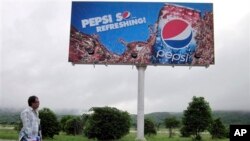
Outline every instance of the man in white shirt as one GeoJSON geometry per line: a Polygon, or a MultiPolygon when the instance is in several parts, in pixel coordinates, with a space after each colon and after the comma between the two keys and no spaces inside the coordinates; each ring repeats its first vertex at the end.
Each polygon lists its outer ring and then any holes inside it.
{"type": "Polygon", "coordinates": [[[41,132],[39,126],[40,128],[40,121],[38,113],[38,109],[39,105],[40,105],[39,100],[37,96],[30,96],[28,100],[28,105],[30,106],[23,111],[22,111],[20,116],[22,121],[23,127],[20,132],[19,137],[19,141],[41,141],[41,132]]]}

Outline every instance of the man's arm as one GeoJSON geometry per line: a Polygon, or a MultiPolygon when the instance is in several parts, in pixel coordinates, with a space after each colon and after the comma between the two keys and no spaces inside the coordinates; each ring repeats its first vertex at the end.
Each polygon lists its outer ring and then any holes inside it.
{"type": "Polygon", "coordinates": [[[21,113],[21,117],[20,115],[22,121],[24,132],[28,137],[30,137],[32,133],[32,127],[30,127],[29,123],[30,125],[30,120],[29,115],[27,111],[25,111],[21,113]]]}

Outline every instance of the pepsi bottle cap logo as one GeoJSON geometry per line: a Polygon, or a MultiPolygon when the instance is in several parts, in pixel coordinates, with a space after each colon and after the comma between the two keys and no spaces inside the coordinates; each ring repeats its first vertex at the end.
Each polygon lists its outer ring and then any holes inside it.
{"type": "Polygon", "coordinates": [[[126,19],[130,17],[131,13],[128,11],[124,11],[122,14],[123,19],[126,19]]]}
{"type": "Polygon", "coordinates": [[[189,23],[183,20],[179,19],[175,19],[168,21],[163,27],[161,33],[162,38],[163,42],[164,43],[169,47],[176,49],[180,49],[188,46],[192,39],[193,33],[192,34],[192,29],[189,23]]]}

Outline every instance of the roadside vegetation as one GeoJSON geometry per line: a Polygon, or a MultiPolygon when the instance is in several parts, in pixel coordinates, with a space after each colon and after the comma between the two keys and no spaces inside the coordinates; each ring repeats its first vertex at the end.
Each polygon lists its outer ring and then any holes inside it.
{"type": "MultiPolygon", "coordinates": [[[[145,123],[144,130],[146,141],[229,141],[229,125],[235,122],[245,124],[250,124],[249,112],[238,112],[238,114],[221,114],[217,112],[213,112],[208,102],[202,97],[195,97],[195,95],[185,110],[181,113],[169,113],[165,112],[159,113],[153,113],[145,115],[145,123]]],[[[81,115],[62,115],[58,116],[55,112],[48,108],[44,108],[39,111],[42,125],[43,141],[91,141],[104,140],[127,141],[134,141],[136,138],[136,115],[131,115],[125,111],[122,111],[113,107],[94,107],[90,109],[88,114],[85,113],[81,115]]],[[[19,132],[22,126],[18,114],[20,113],[13,113],[9,115],[0,110],[0,139],[17,140],[19,132]]]]}

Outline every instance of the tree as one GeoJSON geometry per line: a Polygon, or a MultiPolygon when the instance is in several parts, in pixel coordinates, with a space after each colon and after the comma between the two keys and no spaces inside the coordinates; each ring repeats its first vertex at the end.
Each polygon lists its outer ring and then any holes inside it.
{"type": "Polygon", "coordinates": [[[189,103],[189,105],[187,108],[187,110],[184,110],[184,115],[182,120],[183,124],[183,128],[187,134],[193,135],[195,136],[195,140],[201,140],[200,132],[202,132],[208,128],[212,121],[211,109],[208,102],[207,103],[203,97],[195,97],[194,95],[193,100],[193,101],[189,103]]]}
{"type": "Polygon", "coordinates": [[[153,134],[154,135],[158,134],[157,133],[156,127],[154,123],[151,119],[147,118],[144,120],[144,133],[145,135],[149,135],[149,136],[153,134]]]}
{"type": "Polygon", "coordinates": [[[68,134],[74,135],[78,135],[82,133],[83,129],[83,125],[81,120],[80,117],[73,117],[69,119],[68,119],[65,124],[65,132],[68,134]]]}
{"type": "Polygon", "coordinates": [[[73,118],[73,116],[69,115],[65,115],[67,116],[63,116],[60,121],[60,124],[61,130],[65,132],[65,127],[66,123],[68,120],[73,118]]]}
{"type": "Polygon", "coordinates": [[[181,124],[180,123],[175,117],[168,117],[170,118],[166,118],[165,121],[165,127],[169,129],[169,138],[171,138],[173,133],[172,130],[172,129],[177,127],[181,124]]]}
{"type": "Polygon", "coordinates": [[[42,134],[44,138],[50,137],[48,138],[53,138],[54,135],[59,134],[60,129],[60,125],[58,121],[57,122],[57,118],[53,111],[52,111],[48,108],[44,108],[39,111],[39,116],[41,120],[41,124],[42,134]]]}
{"type": "Polygon", "coordinates": [[[183,126],[180,130],[181,136],[184,137],[190,137],[191,135],[191,134],[186,128],[186,126],[183,126]]]}
{"type": "Polygon", "coordinates": [[[85,113],[81,115],[81,120],[83,125],[85,125],[87,121],[88,117],[89,119],[89,114],[88,114],[85,113]]]}
{"type": "Polygon", "coordinates": [[[14,127],[14,130],[19,131],[22,129],[23,125],[21,120],[20,117],[17,121],[17,122],[14,127]]]}
{"type": "Polygon", "coordinates": [[[130,122],[131,120],[129,115],[127,112],[121,111],[115,108],[107,107],[94,107],[96,108],[92,108],[89,110],[94,112],[87,118],[86,124],[84,129],[84,133],[89,139],[93,139],[96,138],[99,140],[114,140],[119,139],[125,135],[129,133],[130,126],[130,122]]]}
{"type": "Polygon", "coordinates": [[[160,126],[163,124],[159,122],[157,123],[155,123],[155,125],[158,132],[160,130],[160,126]]]}
{"type": "Polygon", "coordinates": [[[215,138],[223,138],[227,136],[227,132],[226,128],[221,121],[220,118],[218,118],[214,120],[211,126],[211,127],[210,131],[209,131],[212,136],[213,140],[215,138]]]}

